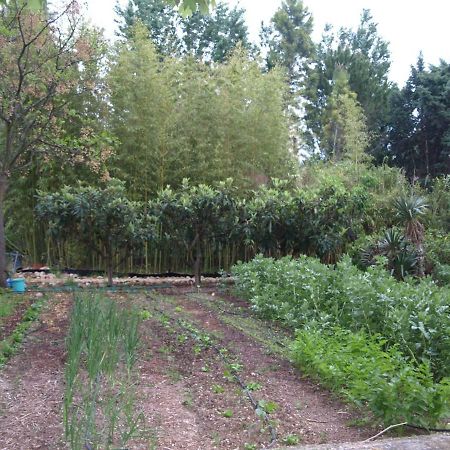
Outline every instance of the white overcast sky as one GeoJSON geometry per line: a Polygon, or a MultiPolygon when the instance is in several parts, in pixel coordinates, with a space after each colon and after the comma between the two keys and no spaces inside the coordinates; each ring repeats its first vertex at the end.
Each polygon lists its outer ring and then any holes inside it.
{"type": "MultiPolygon", "coordinates": [[[[390,78],[402,86],[408,77],[411,65],[416,63],[419,52],[422,50],[426,64],[438,64],[440,59],[450,62],[450,0],[429,0],[425,1],[413,0],[305,0],[305,4],[313,14],[315,26],[314,37],[316,43],[320,38],[325,24],[329,23],[337,28],[341,26],[350,27],[356,27],[363,8],[370,9],[375,20],[379,25],[379,34],[390,43],[390,47],[392,63],[390,78]]],[[[225,0],[231,5],[240,4],[247,12],[247,23],[252,39],[257,39],[261,21],[268,22],[274,13],[281,4],[283,0],[225,0]]],[[[113,8],[117,0],[87,0],[88,8],[88,14],[93,24],[105,29],[106,36],[113,36],[115,28],[113,8]]],[[[128,0],[120,0],[122,5],[128,0]]]]}

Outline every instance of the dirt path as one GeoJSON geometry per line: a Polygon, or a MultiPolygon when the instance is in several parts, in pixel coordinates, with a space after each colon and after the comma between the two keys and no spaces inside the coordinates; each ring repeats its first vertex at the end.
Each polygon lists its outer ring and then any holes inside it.
{"type": "Polygon", "coordinates": [[[61,403],[63,388],[63,375],[64,341],[67,325],[67,313],[70,303],[70,297],[56,294],[46,305],[41,314],[40,320],[34,324],[20,352],[10,360],[6,366],[0,370],[0,448],[4,450],[64,448],[62,442],[61,403]]]}
{"type": "MultiPolygon", "coordinates": [[[[357,422],[358,418],[343,404],[331,398],[330,394],[311,382],[301,378],[301,374],[285,359],[273,354],[269,345],[263,345],[253,338],[222,320],[215,307],[208,307],[208,302],[198,300],[195,296],[176,294],[152,298],[153,307],[165,311],[167,315],[182,320],[188,319],[198,327],[212,333],[221,345],[227,348],[237,357],[242,369],[238,375],[247,383],[251,383],[258,388],[253,395],[258,400],[274,403],[277,409],[269,415],[278,435],[278,444],[292,435],[297,436],[299,443],[316,443],[358,441],[367,437],[374,431],[348,426],[353,422],[357,422]]],[[[270,436],[243,393],[239,392],[237,398],[223,397],[224,393],[220,395],[211,395],[215,386],[219,385],[236,394],[239,390],[237,385],[224,380],[222,362],[216,356],[214,365],[205,375],[199,365],[204,364],[205,356],[198,362],[194,359],[183,379],[183,385],[191,391],[194,401],[196,415],[201,418],[200,422],[204,428],[206,422],[214,425],[203,430],[213,442],[213,448],[243,448],[244,443],[255,443],[259,446],[269,443],[270,436]],[[218,413],[229,407],[233,409],[233,417],[221,421],[218,413]]],[[[175,351],[176,359],[183,362],[184,367],[189,367],[185,362],[187,352],[180,354],[175,351]]],[[[209,357],[214,359],[214,353],[209,357]]]]}
{"type": "MultiPolygon", "coordinates": [[[[115,294],[111,296],[123,305],[149,310],[150,315],[141,325],[141,354],[138,365],[136,410],[144,412],[147,434],[138,437],[129,445],[128,449],[169,449],[192,450],[235,449],[253,450],[265,447],[271,440],[271,427],[276,430],[277,438],[274,449],[291,438],[292,443],[312,444],[363,440],[374,431],[348,425],[358,419],[351,411],[313,383],[303,379],[287,360],[277,354],[275,347],[282,336],[258,335],[262,324],[246,313],[245,303],[212,297],[211,292],[202,296],[180,288],[163,294],[115,294]],[[247,396],[233,377],[234,369],[242,381],[252,387],[251,395],[269,410],[266,421],[257,415],[247,396]],[[223,356],[217,352],[222,349],[223,356]]],[[[40,320],[33,328],[20,351],[0,372],[0,450],[31,449],[64,449],[61,407],[64,387],[63,376],[65,359],[64,342],[67,331],[71,295],[62,293],[54,295],[43,310],[40,320]]]]}

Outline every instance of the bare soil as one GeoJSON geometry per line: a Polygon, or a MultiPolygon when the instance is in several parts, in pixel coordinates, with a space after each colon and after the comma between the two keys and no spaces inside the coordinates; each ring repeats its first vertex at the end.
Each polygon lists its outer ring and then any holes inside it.
{"type": "Polygon", "coordinates": [[[21,321],[24,314],[27,309],[33,302],[32,297],[28,295],[24,298],[19,298],[16,304],[12,313],[5,317],[0,317],[0,341],[4,340],[8,336],[12,333],[17,325],[21,321]]]}
{"type": "MultiPolygon", "coordinates": [[[[287,436],[295,434],[301,444],[360,441],[372,435],[375,430],[353,426],[361,417],[310,380],[305,379],[275,347],[284,334],[262,337],[251,330],[263,329],[263,323],[252,317],[244,301],[222,296],[212,288],[199,292],[188,286],[158,292],[109,294],[121,304],[148,310],[152,316],[141,324],[141,352],[138,364],[137,402],[136,409],[143,412],[150,435],[135,439],[129,449],[176,449],[196,450],[265,448],[272,442],[268,422],[259,418],[245,393],[230,373],[227,360],[239,364],[237,374],[244,384],[252,383],[256,389],[250,393],[258,401],[273,402],[276,410],[266,416],[278,436],[271,448],[280,447],[287,436]],[[198,338],[185,328],[186,322],[211,336],[214,346],[202,347],[198,338]],[[218,349],[226,349],[226,360],[219,354],[218,349]],[[240,323],[249,328],[243,331],[240,323]]],[[[62,402],[64,386],[65,345],[72,295],[65,293],[55,293],[45,306],[40,319],[31,330],[21,349],[0,372],[0,449],[65,449],[62,422],[62,402]]]]}

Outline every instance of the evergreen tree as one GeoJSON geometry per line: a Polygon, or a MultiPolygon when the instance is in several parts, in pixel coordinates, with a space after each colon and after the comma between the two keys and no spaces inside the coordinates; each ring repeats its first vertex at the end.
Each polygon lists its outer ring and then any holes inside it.
{"type": "Polygon", "coordinates": [[[243,9],[235,7],[231,9],[224,3],[219,3],[212,13],[205,15],[197,12],[186,18],[182,19],[182,26],[184,49],[185,53],[190,54],[201,60],[219,62],[223,62],[226,58],[239,43],[244,47],[250,49],[250,44],[248,38],[248,32],[244,16],[245,12],[243,9]]]}
{"type": "Polygon", "coordinates": [[[132,28],[132,36],[127,42],[117,44],[116,53],[111,64],[108,80],[110,91],[111,107],[110,122],[113,133],[119,140],[116,152],[116,162],[112,170],[115,176],[126,181],[130,194],[144,200],[170,182],[174,175],[171,171],[173,167],[173,162],[179,157],[170,151],[168,139],[169,127],[174,115],[174,100],[168,76],[170,62],[162,62],[155,47],[147,37],[147,30],[144,25],[138,24],[132,28]]]}
{"type": "Polygon", "coordinates": [[[323,113],[333,89],[333,77],[336,69],[340,67],[347,72],[350,89],[355,93],[367,119],[368,130],[373,137],[368,152],[380,158],[385,154],[388,118],[388,100],[391,89],[391,85],[388,79],[388,73],[390,66],[390,56],[387,43],[378,34],[377,26],[368,10],[364,10],[357,30],[342,28],[336,33],[327,25],[322,41],[318,47],[314,70],[310,75],[305,93],[306,122],[308,127],[307,137],[309,146],[313,148],[323,126],[322,121],[323,113]]]}
{"type": "Polygon", "coordinates": [[[271,24],[267,26],[262,25],[261,35],[262,47],[267,51],[266,60],[267,68],[270,69],[278,65],[286,69],[293,90],[305,75],[315,51],[315,47],[311,37],[313,29],[313,17],[302,0],[286,0],[276,12],[271,20],[271,24]]]}
{"type": "Polygon", "coordinates": [[[110,169],[113,175],[125,180],[132,194],[139,199],[146,199],[169,183],[176,188],[186,177],[193,182],[212,184],[230,177],[234,178],[237,186],[242,189],[249,188],[273,176],[280,177],[292,172],[294,165],[288,146],[287,118],[284,109],[286,87],[282,73],[278,70],[262,73],[257,62],[250,59],[243,47],[238,47],[225,64],[207,64],[190,57],[180,59],[160,58],[155,48],[147,38],[146,28],[139,24],[129,42],[119,43],[109,74],[111,109],[110,123],[114,134],[120,143],[117,147],[116,164],[110,169]]]}
{"type": "Polygon", "coordinates": [[[235,7],[231,9],[224,3],[219,3],[215,9],[208,14],[203,14],[201,10],[193,10],[192,14],[184,16],[164,0],[130,0],[125,8],[116,5],[116,11],[120,18],[119,24],[120,34],[125,37],[129,37],[133,25],[139,20],[148,28],[149,36],[154,43],[159,53],[166,56],[191,55],[200,60],[219,62],[223,62],[239,42],[245,47],[250,49],[251,45],[248,40],[248,32],[244,18],[245,10],[235,7]]]}
{"type": "Polygon", "coordinates": [[[443,61],[437,66],[431,66],[427,71],[424,65],[423,58],[420,56],[416,66],[411,68],[411,74],[404,88],[400,91],[396,91],[391,98],[390,156],[394,164],[404,168],[409,176],[422,178],[431,177],[450,173],[450,64],[443,61]]]}
{"type": "Polygon", "coordinates": [[[179,53],[181,49],[181,41],[177,33],[177,29],[180,23],[180,17],[176,10],[164,0],[129,0],[127,5],[123,9],[117,3],[115,10],[120,19],[119,21],[119,34],[127,39],[132,36],[134,27],[139,20],[147,27],[149,36],[160,54],[167,55],[174,55],[179,53]]]}

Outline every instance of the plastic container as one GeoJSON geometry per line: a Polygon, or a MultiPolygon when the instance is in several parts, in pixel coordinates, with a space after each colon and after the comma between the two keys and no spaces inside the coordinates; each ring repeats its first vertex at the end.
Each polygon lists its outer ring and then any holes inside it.
{"type": "Polygon", "coordinates": [[[9,278],[7,278],[6,283],[8,288],[11,288],[11,279],[9,278]]]}
{"type": "Polygon", "coordinates": [[[26,289],[25,279],[23,278],[11,278],[9,282],[13,292],[18,293],[24,293],[26,289]]]}

